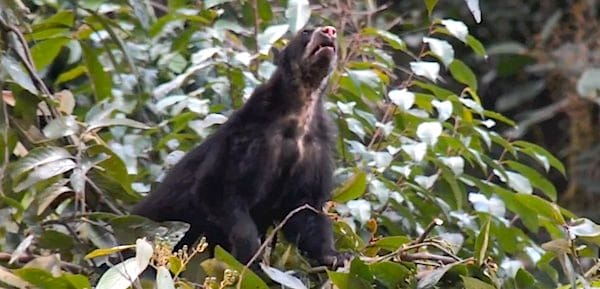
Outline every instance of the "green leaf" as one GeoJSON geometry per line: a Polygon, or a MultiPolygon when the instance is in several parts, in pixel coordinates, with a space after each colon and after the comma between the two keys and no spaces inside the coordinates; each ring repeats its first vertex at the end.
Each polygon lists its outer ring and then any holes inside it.
{"type": "Polygon", "coordinates": [[[337,288],[342,289],[372,289],[372,286],[365,280],[354,275],[348,274],[350,273],[334,272],[327,269],[327,274],[332,282],[337,288]]]}
{"type": "MultiPolygon", "coordinates": [[[[37,268],[22,268],[15,271],[16,275],[38,288],[45,289],[81,289],[92,288],[87,278],[82,275],[78,275],[62,272],[59,277],[55,277],[48,271],[37,268]]],[[[0,272],[0,280],[5,281],[4,277],[0,272]]],[[[30,288],[30,286],[24,286],[18,288],[30,288]]]]}
{"type": "Polygon", "coordinates": [[[241,280],[240,288],[265,289],[269,288],[263,280],[258,277],[251,269],[245,268],[243,264],[239,263],[236,259],[221,247],[216,245],[215,250],[215,258],[223,262],[228,265],[232,269],[237,271],[240,275],[239,280],[241,280]]]}
{"type": "Polygon", "coordinates": [[[269,51],[274,43],[282,37],[288,31],[289,25],[287,24],[280,25],[274,25],[270,26],[257,36],[257,44],[259,48],[261,54],[268,54],[269,51]]]}
{"type": "MultiPolygon", "coordinates": [[[[410,67],[412,72],[417,75],[424,77],[432,81],[432,82],[436,82],[439,76],[440,67],[438,63],[436,62],[420,61],[415,62],[410,62],[410,67]]],[[[450,65],[452,71],[452,64],[451,66],[450,65]]]]}
{"type": "Polygon", "coordinates": [[[73,238],[71,236],[55,230],[45,230],[38,239],[38,245],[43,248],[48,249],[68,250],[72,248],[74,244],[73,238]]]}
{"type": "Polygon", "coordinates": [[[539,217],[537,213],[533,210],[526,206],[516,199],[517,194],[514,193],[493,183],[487,183],[489,187],[483,184],[484,188],[480,188],[484,191],[491,193],[496,193],[502,198],[506,205],[508,209],[517,214],[521,219],[526,227],[531,231],[536,232],[539,226],[539,217]]]}
{"type": "Polygon", "coordinates": [[[23,205],[17,200],[13,199],[15,198],[10,198],[6,196],[0,195],[0,202],[10,207],[12,207],[16,209],[20,212],[26,211],[23,205]]]}
{"type": "Polygon", "coordinates": [[[492,285],[475,278],[466,276],[459,276],[463,279],[464,287],[466,289],[496,289],[496,287],[492,285]]]}
{"type": "Polygon", "coordinates": [[[311,11],[310,4],[308,0],[289,0],[287,6],[285,13],[286,18],[288,19],[288,23],[290,27],[290,31],[294,32],[294,33],[298,31],[304,27],[308,21],[311,15],[311,11]]]}
{"type": "Polygon", "coordinates": [[[51,121],[44,127],[43,132],[46,137],[50,139],[54,139],[75,134],[79,132],[79,126],[76,120],[74,115],[69,115],[67,116],[61,116],[51,121]]]}
{"type": "Polygon", "coordinates": [[[455,53],[453,47],[445,40],[434,38],[428,37],[424,37],[423,40],[424,43],[427,43],[432,53],[447,67],[453,62],[455,53]]]}
{"type": "Polygon", "coordinates": [[[5,71],[10,77],[10,79],[23,88],[27,90],[33,94],[38,94],[38,89],[34,84],[28,73],[21,64],[8,55],[2,55],[1,62],[0,72],[5,71]]]}
{"type": "Polygon", "coordinates": [[[24,157],[15,162],[11,164],[9,169],[11,178],[15,178],[28,171],[36,167],[56,161],[66,159],[72,157],[70,153],[63,148],[59,147],[40,147],[32,150],[24,157]]]}
{"type": "Polygon", "coordinates": [[[57,278],[53,277],[51,273],[45,270],[36,268],[22,268],[14,271],[15,274],[25,281],[26,281],[38,288],[45,289],[72,289],[70,282],[62,278],[57,278]]]}
{"type": "Polygon", "coordinates": [[[580,96],[592,99],[597,99],[600,94],[600,68],[587,68],[582,74],[577,81],[576,89],[580,96]]]}
{"type": "Polygon", "coordinates": [[[369,282],[373,281],[373,276],[371,273],[369,266],[368,266],[359,258],[353,258],[350,265],[350,271],[349,273],[369,282]]]}
{"type": "Polygon", "coordinates": [[[486,261],[486,258],[490,240],[490,234],[491,217],[488,215],[484,215],[483,221],[482,219],[483,224],[478,235],[476,239],[474,251],[475,251],[475,258],[480,266],[486,261]]]}
{"type": "Polygon", "coordinates": [[[596,237],[600,236],[600,226],[590,220],[586,218],[579,218],[581,219],[573,220],[568,227],[569,231],[576,236],[587,237],[596,237]]]}
{"type": "Polygon", "coordinates": [[[121,158],[106,145],[91,145],[87,150],[87,153],[92,157],[100,155],[107,155],[108,157],[96,165],[95,164],[95,169],[91,170],[88,176],[96,185],[102,184],[112,189],[107,192],[118,199],[130,201],[138,201],[140,197],[131,191],[132,176],[128,174],[127,167],[121,158]]]}
{"type": "Polygon", "coordinates": [[[413,84],[421,88],[425,89],[429,91],[439,98],[443,100],[445,100],[453,96],[456,97],[455,93],[451,91],[438,86],[433,84],[427,83],[421,81],[415,80],[413,84]]]}
{"type": "Polygon", "coordinates": [[[352,80],[355,84],[356,86],[361,87],[363,84],[369,87],[377,87],[381,82],[382,81],[378,74],[372,70],[348,70],[348,75],[352,80]]]}
{"type": "Polygon", "coordinates": [[[432,12],[436,5],[438,1],[439,0],[424,0],[428,14],[429,17],[431,17],[432,12]]]}
{"type": "Polygon", "coordinates": [[[506,139],[495,132],[490,132],[490,137],[492,141],[493,142],[501,146],[506,150],[516,157],[516,151],[512,144],[507,140],[506,139]]]}
{"type": "Polygon", "coordinates": [[[394,262],[385,261],[381,262],[375,263],[369,266],[370,270],[375,278],[379,281],[385,285],[385,288],[408,288],[407,280],[411,278],[411,271],[403,265],[394,262]]]}
{"type": "Polygon", "coordinates": [[[552,154],[545,149],[538,145],[525,141],[515,141],[513,144],[518,147],[522,148],[520,151],[528,155],[543,164],[545,160],[548,161],[550,165],[566,176],[565,168],[561,162],[552,154]]]}
{"type": "Polygon", "coordinates": [[[387,236],[389,237],[384,237],[380,239],[375,242],[374,246],[391,251],[394,251],[398,249],[403,245],[408,243],[412,240],[408,237],[404,236],[387,236]]]}
{"type": "Polygon", "coordinates": [[[151,244],[144,239],[136,239],[136,253],[135,257],[130,258],[112,267],[101,276],[95,288],[98,289],[127,289],[147,267],[153,254],[153,248],[151,244]]]}
{"type": "Polygon", "coordinates": [[[79,65],[75,67],[64,72],[59,75],[55,82],[57,84],[61,84],[72,80],[86,73],[86,66],[82,65],[79,65]]]}
{"type": "Polygon", "coordinates": [[[75,16],[72,10],[62,10],[44,20],[40,23],[36,24],[32,27],[33,31],[37,31],[45,29],[51,27],[70,27],[74,24],[75,16]]]}
{"type": "Polygon", "coordinates": [[[522,175],[518,173],[510,171],[506,171],[504,172],[506,177],[504,177],[503,181],[505,181],[509,187],[519,193],[524,194],[531,194],[533,191],[532,185],[528,179],[522,175]]]}
{"type": "Polygon", "coordinates": [[[545,217],[555,222],[559,225],[565,225],[566,223],[557,204],[552,203],[539,197],[534,195],[520,194],[516,194],[515,197],[520,203],[527,207],[536,212],[541,216],[545,217]]]}
{"type": "Polygon", "coordinates": [[[477,24],[481,22],[481,12],[479,4],[479,0],[466,0],[467,5],[477,24]]]}
{"type": "Polygon", "coordinates": [[[553,201],[556,201],[557,193],[556,189],[553,184],[549,181],[542,175],[535,170],[527,166],[517,162],[508,160],[510,161],[506,161],[506,164],[510,167],[526,177],[530,182],[533,186],[541,190],[547,196],[553,201]]]}
{"type": "Polygon", "coordinates": [[[468,86],[474,90],[478,89],[477,88],[477,79],[475,75],[468,66],[458,59],[454,59],[449,67],[451,73],[455,80],[468,86]]]}
{"type": "Polygon", "coordinates": [[[288,273],[283,272],[276,268],[268,266],[262,263],[259,264],[261,268],[266,275],[274,281],[282,285],[283,288],[287,287],[293,289],[307,289],[306,285],[302,281],[296,277],[288,273]]]}
{"type": "Polygon", "coordinates": [[[364,194],[367,186],[367,174],[363,171],[359,169],[356,169],[354,175],[344,183],[344,185],[336,189],[333,194],[332,200],[343,203],[357,198],[364,194]]]}
{"type": "Polygon", "coordinates": [[[440,279],[444,276],[446,272],[454,266],[454,264],[449,264],[451,265],[446,265],[434,270],[430,271],[419,280],[417,285],[417,289],[426,289],[431,288],[438,283],[440,279]]]}
{"type": "Polygon", "coordinates": [[[169,270],[172,274],[177,275],[181,273],[181,272],[185,270],[185,267],[181,259],[175,256],[171,256],[170,255],[168,265],[169,263],[169,270]]]}
{"type": "Polygon", "coordinates": [[[37,41],[41,41],[41,40],[54,38],[61,37],[70,37],[71,33],[69,28],[65,28],[59,27],[61,28],[46,28],[39,30],[35,30],[31,33],[26,35],[26,39],[28,40],[37,41]]]}
{"type": "Polygon", "coordinates": [[[171,275],[168,270],[164,265],[160,265],[157,270],[156,281],[156,288],[165,289],[175,289],[175,283],[172,276],[171,275]]]}
{"type": "Polygon", "coordinates": [[[147,129],[150,127],[145,124],[131,119],[122,118],[120,119],[99,119],[89,122],[86,131],[91,131],[99,128],[113,126],[127,126],[135,128],[143,129],[147,129]]]}
{"type": "Polygon", "coordinates": [[[65,280],[71,284],[71,288],[76,289],[87,289],[92,288],[92,286],[89,281],[87,276],[82,275],[78,274],[73,274],[64,272],[60,273],[62,274],[61,278],[65,280]]]}
{"type": "Polygon", "coordinates": [[[52,38],[36,43],[31,49],[31,54],[35,65],[37,70],[41,70],[51,63],[52,63],[63,47],[71,39],[64,37],[59,37],[57,38],[52,38]]]}
{"type": "Polygon", "coordinates": [[[37,204],[37,215],[41,216],[48,208],[58,197],[64,193],[73,191],[70,187],[66,186],[69,180],[65,179],[60,179],[60,180],[46,187],[43,191],[38,193],[36,197],[38,201],[37,204]]]}
{"type": "Polygon", "coordinates": [[[140,236],[143,236],[152,238],[159,237],[163,240],[167,241],[174,246],[184,235],[189,229],[190,225],[180,221],[172,221],[156,222],[138,215],[123,215],[110,219],[109,223],[113,228],[115,237],[122,243],[127,243],[125,244],[136,242],[140,236]]]}
{"type": "Polygon", "coordinates": [[[336,237],[335,244],[337,248],[344,250],[348,249],[351,250],[359,250],[363,249],[365,245],[363,240],[354,231],[346,222],[342,221],[338,221],[333,224],[334,233],[336,237]]]}
{"type": "Polygon", "coordinates": [[[21,191],[26,189],[40,182],[61,174],[71,170],[76,167],[76,163],[70,159],[62,159],[47,163],[36,167],[33,171],[29,173],[26,179],[16,185],[14,188],[15,191],[21,191]]]}
{"type": "Polygon", "coordinates": [[[3,283],[16,288],[30,288],[33,286],[14,274],[10,272],[12,271],[2,269],[1,271],[0,269],[0,279],[3,283]]]}
{"type": "Polygon", "coordinates": [[[468,28],[464,23],[464,22],[456,20],[450,19],[443,19],[445,20],[441,20],[441,24],[445,26],[446,30],[437,29],[436,31],[444,33],[449,33],[449,34],[466,43],[467,39],[465,38],[469,35],[468,28]]]}
{"type": "Polygon", "coordinates": [[[62,272],[62,278],[69,282],[75,289],[85,289],[92,288],[90,282],[86,276],[78,274],[74,274],[62,272]]]}
{"type": "Polygon", "coordinates": [[[451,173],[447,170],[444,170],[442,174],[443,179],[447,182],[451,189],[454,197],[454,201],[456,202],[456,208],[459,209],[463,207],[464,203],[464,198],[465,190],[460,187],[458,183],[455,175],[451,173]]]}
{"type": "Polygon", "coordinates": [[[517,272],[516,277],[515,275],[515,280],[517,284],[517,288],[534,288],[536,283],[536,280],[534,276],[524,269],[520,268],[517,272]]]}
{"type": "Polygon", "coordinates": [[[123,246],[119,246],[108,248],[106,248],[96,249],[84,256],[85,259],[90,259],[98,257],[110,255],[114,253],[120,252],[126,249],[134,248],[136,246],[134,245],[121,245],[123,246]]]}
{"type": "Polygon", "coordinates": [[[96,101],[108,98],[112,96],[112,82],[111,75],[105,71],[103,65],[99,61],[97,57],[97,52],[85,42],[82,41],[80,42],[82,49],[84,61],[87,67],[87,72],[89,77],[96,96],[96,101]]]}
{"type": "Polygon", "coordinates": [[[366,35],[369,36],[376,36],[381,38],[385,41],[394,49],[404,51],[407,49],[406,44],[400,37],[394,34],[387,31],[369,27],[364,29],[363,29],[361,33],[366,35]]]}
{"type": "Polygon", "coordinates": [[[483,115],[490,118],[500,121],[510,126],[515,127],[516,125],[516,123],[510,119],[503,115],[497,112],[486,110],[484,110],[483,115]]]}
{"type": "Polygon", "coordinates": [[[476,38],[471,35],[468,35],[466,39],[467,41],[467,45],[469,45],[474,52],[478,55],[482,57],[487,58],[488,56],[486,52],[485,48],[481,42],[476,38]]]}
{"type": "Polygon", "coordinates": [[[569,240],[562,238],[564,239],[555,239],[542,244],[541,245],[542,248],[547,251],[559,254],[563,253],[567,253],[570,252],[570,244],[569,240]]]}

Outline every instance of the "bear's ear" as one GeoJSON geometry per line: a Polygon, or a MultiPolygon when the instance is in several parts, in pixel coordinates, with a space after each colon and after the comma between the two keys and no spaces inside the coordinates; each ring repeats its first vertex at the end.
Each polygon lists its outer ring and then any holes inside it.
{"type": "Polygon", "coordinates": [[[280,62],[281,64],[281,59],[282,55],[281,51],[277,48],[273,46],[274,47],[271,47],[270,51],[273,56],[273,61],[274,65],[279,66],[280,62]]]}

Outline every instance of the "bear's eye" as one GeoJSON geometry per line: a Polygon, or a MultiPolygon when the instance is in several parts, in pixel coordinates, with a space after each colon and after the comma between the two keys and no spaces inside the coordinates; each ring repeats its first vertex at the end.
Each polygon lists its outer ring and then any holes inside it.
{"type": "Polygon", "coordinates": [[[303,36],[308,36],[312,34],[313,30],[314,29],[304,29],[302,32],[303,36]]]}

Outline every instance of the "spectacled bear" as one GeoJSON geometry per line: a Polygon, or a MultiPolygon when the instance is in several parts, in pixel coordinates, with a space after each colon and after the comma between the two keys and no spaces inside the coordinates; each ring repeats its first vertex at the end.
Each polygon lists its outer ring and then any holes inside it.
{"type": "MultiPolygon", "coordinates": [[[[337,59],[336,28],[329,26],[312,29],[305,29],[298,33],[281,52],[277,61],[277,68],[267,83],[257,87],[243,107],[236,112],[213,134],[197,147],[185,155],[169,172],[163,182],[134,208],[133,213],[157,221],[177,220],[189,223],[191,227],[179,244],[192,244],[201,236],[205,236],[209,244],[222,246],[233,254],[240,262],[247,263],[257,251],[268,227],[283,219],[293,210],[305,204],[321,209],[329,197],[332,188],[333,158],[333,126],[323,106],[323,95],[330,75],[336,64],[337,59]]],[[[327,215],[309,210],[302,210],[289,219],[282,229],[286,239],[296,244],[300,251],[323,266],[337,267],[349,258],[349,254],[336,251],[334,247],[332,227],[327,215]]]]}

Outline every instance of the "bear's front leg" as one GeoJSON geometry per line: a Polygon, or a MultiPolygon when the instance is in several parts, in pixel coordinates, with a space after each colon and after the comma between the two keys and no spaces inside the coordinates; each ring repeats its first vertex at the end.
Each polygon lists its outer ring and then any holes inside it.
{"type": "Polygon", "coordinates": [[[317,261],[320,265],[324,265],[332,268],[336,268],[345,264],[343,263],[351,258],[351,254],[347,253],[343,253],[336,251],[334,247],[332,226],[327,216],[309,209],[305,209],[294,214],[288,221],[283,228],[286,239],[296,244],[300,251],[306,254],[310,258],[317,261]]]}
{"type": "Polygon", "coordinates": [[[260,246],[259,234],[255,223],[251,216],[247,207],[239,202],[232,202],[220,210],[219,211],[219,215],[215,217],[218,221],[221,231],[226,233],[227,242],[229,243],[229,249],[232,255],[239,261],[245,265],[256,253],[260,246]]]}

